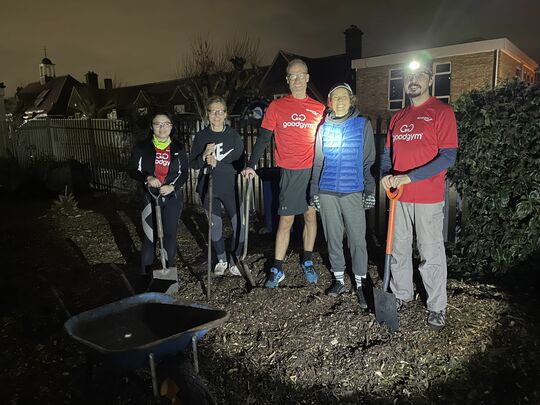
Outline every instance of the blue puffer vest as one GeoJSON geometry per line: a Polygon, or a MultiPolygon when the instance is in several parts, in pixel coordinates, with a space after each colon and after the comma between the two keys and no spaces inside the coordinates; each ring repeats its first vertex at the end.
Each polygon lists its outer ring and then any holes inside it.
{"type": "Polygon", "coordinates": [[[366,118],[357,116],[353,116],[343,122],[338,123],[331,120],[326,120],[321,127],[322,143],[322,147],[324,155],[324,161],[319,184],[319,190],[340,193],[347,193],[360,192],[364,190],[363,162],[364,127],[366,122],[366,118]]]}

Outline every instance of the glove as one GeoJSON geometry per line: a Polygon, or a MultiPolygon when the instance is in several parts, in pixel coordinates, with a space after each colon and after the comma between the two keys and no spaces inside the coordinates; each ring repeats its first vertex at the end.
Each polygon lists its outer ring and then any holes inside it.
{"type": "Polygon", "coordinates": [[[363,196],[362,201],[363,199],[363,206],[365,210],[368,210],[374,208],[376,203],[375,194],[371,193],[364,193],[363,196]]]}
{"type": "Polygon", "coordinates": [[[309,205],[311,207],[317,211],[318,213],[320,210],[320,200],[318,195],[313,195],[310,200],[309,205]]]}

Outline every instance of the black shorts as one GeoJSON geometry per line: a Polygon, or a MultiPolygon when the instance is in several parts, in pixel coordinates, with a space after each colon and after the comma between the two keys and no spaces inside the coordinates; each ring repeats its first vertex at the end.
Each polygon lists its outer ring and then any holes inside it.
{"type": "Polygon", "coordinates": [[[307,211],[308,207],[309,191],[309,186],[311,178],[312,168],[295,170],[281,168],[280,173],[280,189],[278,215],[283,216],[287,216],[303,214],[307,211]]]}

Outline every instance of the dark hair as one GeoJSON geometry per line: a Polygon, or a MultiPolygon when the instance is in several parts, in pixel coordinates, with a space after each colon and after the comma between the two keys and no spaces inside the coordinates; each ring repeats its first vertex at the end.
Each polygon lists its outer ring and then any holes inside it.
{"type": "Polygon", "coordinates": [[[166,111],[156,111],[150,115],[150,119],[149,124],[150,125],[149,132],[149,136],[152,137],[154,133],[152,123],[155,117],[159,115],[162,115],[167,117],[173,125],[171,130],[170,137],[172,138],[176,138],[178,134],[173,115],[166,111]]]}

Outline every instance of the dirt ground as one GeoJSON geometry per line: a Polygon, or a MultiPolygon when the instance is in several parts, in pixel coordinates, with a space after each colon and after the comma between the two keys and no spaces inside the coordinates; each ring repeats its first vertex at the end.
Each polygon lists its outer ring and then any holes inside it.
{"type": "MultiPolygon", "coordinates": [[[[439,332],[430,331],[425,324],[427,314],[420,295],[401,312],[401,330],[393,334],[377,323],[372,312],[359,309],[353,292],[335,299],[324,294],[331,281],[322,235],[318,240],[314,261],[321,275],[317,285],[307,285],[298,267],[299,232],[293,235],[292,250],[285,263],[286,278],[276,291],[258,287],[248,292],[242,278],[227,276],[214,280],[210,305],[230,312],[229,322],[210,331],[198,344],[200,374],[217,404],[540,404],[540,333],[537,281],[490,284],[449,277],[448,289],[447,327],[439,332]]],[[[127,296],[128,292],[110,265],[117,264],[136,286],[140,226],[137,208],[127,197],[93,196],[82,198],[78,210],[66,212],[51,208],[51,200],[15,200],[4,195],[0,203],[4,215],[0,227],[0,242],[2,262],[0,293],[2,308],[0,339],[1,346],[0,399],[5,404],[75,404],[82,403],[141,404],[166,403],[161,399],[153,399],[150,374],[145,370],[111,378],[101,387],[88,388],[84,349],[63,331],[66,316],[49,286],[55,287],[70,313],[75,314],[127,296]]],[[[178,264],[181,286],[176,298],[183,302],[206,303],[202,280],[206,270],[206,220],[199,208],[185,208],[178,238],[179,253],[178,264]]],[[[255,222],[250,238],[249,263],[261,286],[273,254],[273,236],[258,234],[259,224],[255,222]]],[[[384,254],[379,243],[370,237],[370,277],[378,287],[384,254]]]]}

